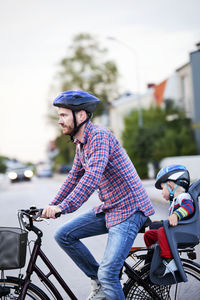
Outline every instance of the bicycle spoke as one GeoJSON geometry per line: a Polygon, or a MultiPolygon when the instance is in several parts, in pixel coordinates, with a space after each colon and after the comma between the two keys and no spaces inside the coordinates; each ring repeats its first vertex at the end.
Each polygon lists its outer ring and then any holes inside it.
{"type": "Polygon", "coordinates": [[[178,284],[176,284],[175,293],[175,300],[177,299],[178,288],[178,284]]]}

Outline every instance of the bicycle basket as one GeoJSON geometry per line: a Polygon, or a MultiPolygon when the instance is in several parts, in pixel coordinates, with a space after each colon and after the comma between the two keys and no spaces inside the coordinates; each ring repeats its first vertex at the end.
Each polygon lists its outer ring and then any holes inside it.
{"type": "Polygon", "coordinates": [[[6,227],[0,227],[0,270],[4,270],[15,269],[24,267],[26,258],[26,254],[27,240],[28,233],[20,228],[6,227]]]}

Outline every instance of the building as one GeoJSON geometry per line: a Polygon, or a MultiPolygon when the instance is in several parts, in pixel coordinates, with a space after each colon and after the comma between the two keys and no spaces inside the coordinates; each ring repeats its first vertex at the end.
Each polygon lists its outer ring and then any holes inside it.
{"type": "Polygon", "coordinates": [[[187,117],[193,120],[194,118],[194,103],[193,92],[192,79],[192,75],[191,64],[188,62],[176,70],[177,76],[178,99],[178,108],[183,109],[187,117]]]}
{"type": "Polygon", "coordinates": [[[195,133],[196,142],[197,142],[198,153],[200,154],[200,42],[196,44],[197,48],[197,50],[193,52],[190,53],[190,62],[192,73],[193,93],[193,102],[194,108],[193,121],[195,133]]]}
{"type": "Polygon", "coordinates": [[[112,102],[112,105],[109,112],[109,121],[107,124],[119,140],[121,140],[121,135],[124,128],[124,119],[133,109],[140,111],[142,108],[147,109],[155,105],[161,107],[165,107],[172,104],[179,109],[184,111],[187,117],[191,119],[195,128],[195,133],[199,154],[200,152],[200,82],[200,43],[197,45],[198,49],[190,54],[190,61],[175,70],[170,77],[156,85],[152,84],[148,85],[147,92],[142,95],[135,95],[128,93],[124,94],[118,99],[112,102]]]}
{"type": "Polygon", "coordinates": [[[143,108],[147,109],[152,105],[155,103],[154,92],[154,87],[151,86],[148,88],[146,93],[142,95],[127,93],[123,95],[118,99],[112,102],[109,113],[109,118],[110,122],[109,126],[112,131],[119,140],[121,140],[121,135],[124,128],[124,118],[133,110],[137,110],[140,114],[139,109],[143,108]]]}

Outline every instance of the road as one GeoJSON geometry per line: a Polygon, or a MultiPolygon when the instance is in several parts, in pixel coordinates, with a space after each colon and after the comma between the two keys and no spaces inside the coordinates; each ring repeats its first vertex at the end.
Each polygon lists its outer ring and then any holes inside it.
{"type": "MultiPolygon", "coordinates": [[[[64,180],[64,176],[56,176],[51,179],[43,178],[39,179],[35,178],[30,182],[24,182],[11,184],[5,179],[0,181],[0,197],[1,209],[0,214],[1,226],[18,226],[18,222],[16,213],[19,208],[28,208],[33,205],[40,207],[46,206],[53,198],[64,180]]],[[[44,233],[43,244],[42,246],[43,250],[59,272],[68,284],[79,300],[83,300],[87,298],[90,288],[90,280],[83,274],[57,245],[53,237],[55,232],[62,224],[76,215],[99,204],[98,196],[94,193],[92,197],[76,212],[72,214],[65,215],[55,220],[50,220],[48,225],[45,221],[38,224],[44,233]]],[[[166,202],[158,201],[161,197],[160,192],[155,190],[153,186],[153,182],[145,181],[144,184],[151,199],[152,199],[156,212],[154,219],[162,219],[167,217],[168,211],[168,205],[166,202]]],[[[106,242],[106,235],[85,239],[85,243],[94,255],[96,259],[100,262],[102,257],[106,242]]],[[[139,234],[135,241],[134,245],[139,246],[144,245],[142,234],[139,234]]],[[[13,275],[13,271],[8,271],[8,273],[13,275]]],[[[63,299],[69,299],[69,298],[63,295],[63,299]]]]}

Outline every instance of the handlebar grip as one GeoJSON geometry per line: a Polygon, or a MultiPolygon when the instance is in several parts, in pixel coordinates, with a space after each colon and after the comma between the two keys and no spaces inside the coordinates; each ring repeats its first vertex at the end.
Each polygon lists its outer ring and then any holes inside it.
{"type": "Polygon", "coordinates": [[[62,213],[61,212],[57,212],[55,215],[56,218],[60,217],[62,213]]]}

